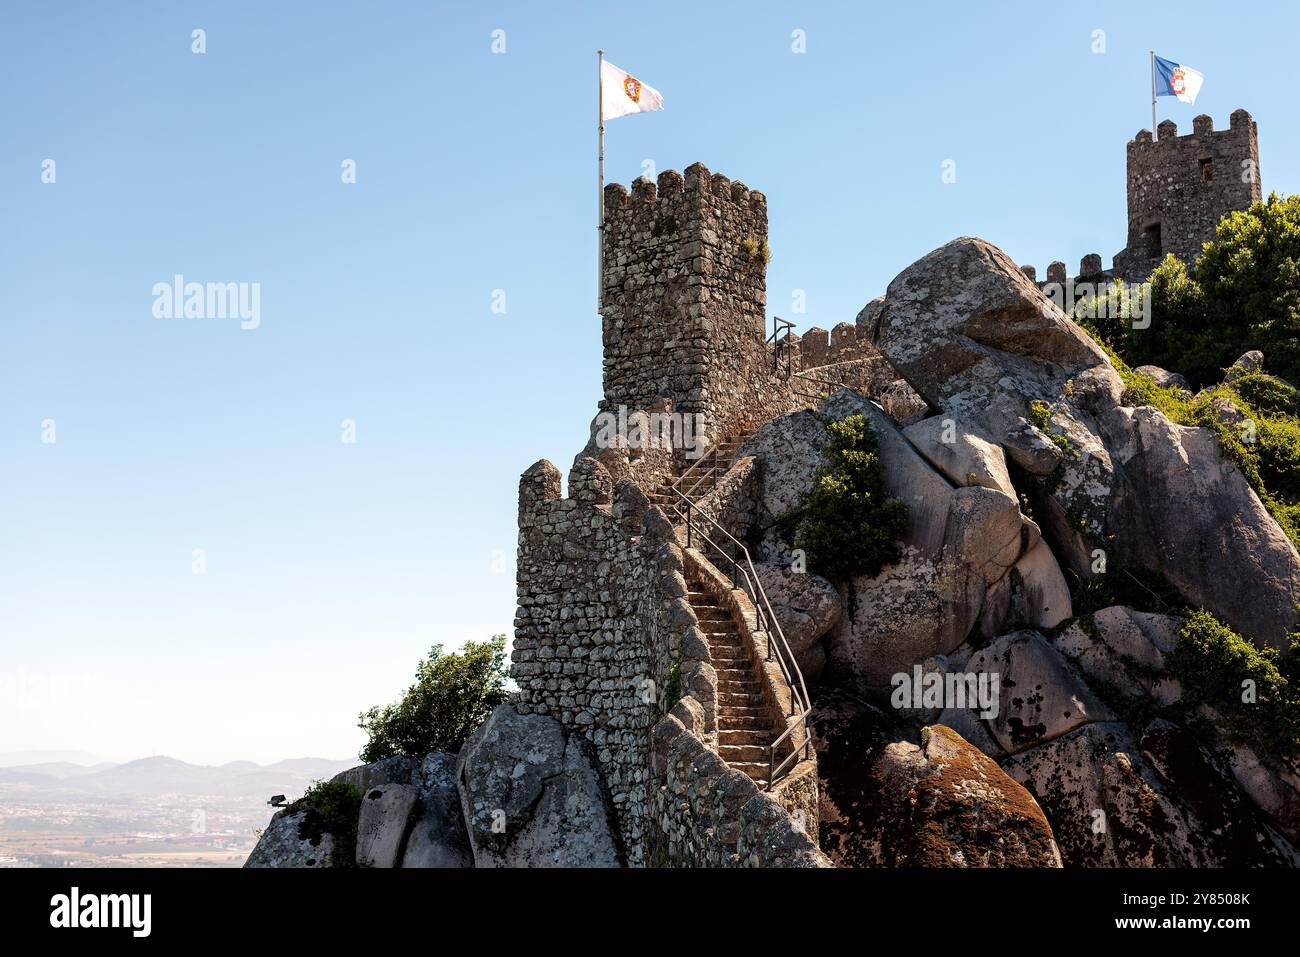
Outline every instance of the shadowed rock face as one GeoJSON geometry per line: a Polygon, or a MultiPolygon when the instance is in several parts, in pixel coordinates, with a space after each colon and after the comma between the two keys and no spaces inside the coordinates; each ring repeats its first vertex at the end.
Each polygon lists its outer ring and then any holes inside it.
{"type": "Polygon", "coordinates": [[[921,745],[894,739],[896,733],[885,714],[851,695],[829,689],[818,694],[813,726],[819,758],[822,851],[840,866],[987,867],[1060,867],[1060,858],[1048,822],[1030,794],[1010,778],[995,763],[951,729],[936,724],[921,731],[921,745]]]}
{"type": "Polygon", "coordinates": [[[473,856],[461,809],[456,777],[457,755],[450,753],[441,752],[428,754],[412,779],[420,791],[420,801],[414,817],[401,864],[405,868],[460,868],[473,866],[473,856]]]}
{"type": "Polygon", "coordinates": [[[1080,867],[1297,866],[1296,852],[1213,766],[1210,756],[1181,729],[1165,721],[1151,723],[1138,742],[1122,722],[1093,723],[1002,762],[1007,773],[1034,793],[1051,821],[1066,865],[1080,867]]]}
{"type": "Polygon", "coordinates": [[[892,740],[891,720],[880,711],[851,693],[832,688],[819,688],[814,690],[814,712],[810,724],[818,759],[820,822],[819,845],[823,853],[841,867],[871,867],[875,859],[872,841],[865,836],[876,826],[879,816],[878,791],[869,771],[879,750],[892,740]]]}

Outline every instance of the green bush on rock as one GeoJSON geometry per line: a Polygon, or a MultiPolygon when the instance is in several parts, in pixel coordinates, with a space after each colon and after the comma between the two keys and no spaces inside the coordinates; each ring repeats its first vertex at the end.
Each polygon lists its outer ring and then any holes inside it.
{"type": "Polygon", "coordinates": [[[1265,753],[1282,760],[1300,758],[1300,666],[1294,644],[1290,652],[1281,655],[1275,648],[1258,648],[1228,628],[1207,611],[1192,612],[1183,627],[1177,647],[1165,658],[1165,666],[1183,687],[1182,707],[1193,712],[1200,704],[1214,709],[1224,718],[1226,731],[1233,737],[1256,746],[1265,753]]]}
{"type": "Polygon", "coordinates": [[[318,844],[324,834],[329,833],[334,841],[330,865],[336,868],[355,867],[355,852],[362,795],[356,787],[344,781],[317,781],[308,788],[303,796],[286,807],[286,814],[305,813],[298,829],[298,838],[318,844]]]}
{"type": "Polygon", "coordinates": [[[814,473],[812,487],[804,502],[794,544],[805,551],[810,569],[835,581],[855,575],[873,576],[900,558],[899,540],[907,530],[907,506],[901,500],[889,498],[885,490],[883,465],[880,461],[876,436],[864,415],[858,413],[825,426],[830,440],[824,451],[827,462],[814,473]]]}

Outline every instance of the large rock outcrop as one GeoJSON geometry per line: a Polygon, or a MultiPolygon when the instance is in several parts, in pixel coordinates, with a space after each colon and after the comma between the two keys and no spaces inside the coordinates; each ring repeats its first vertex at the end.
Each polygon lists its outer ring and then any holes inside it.
{"type": "Polygon", "coordinates": [[[331,782],[347,784],[361,794],[355,844],[334,854],[337,837],[327,832],[315,834],[306,826],[308,811],[278,811],[244,865],[250,867],[320,867],[343,866],[352,862],[363,868],[449,868],[474,866],[456,782],[456,754],[434,751],[421,760],[399,754],[340,772],[331,782]]]}
{"type": "Polygon", "coordinates": [[[1098,684],[1126,697],[1137,698],[1148,697],[1161,706],[1171,705],[1181,697],[1181,689],[1176,679],[1163,675],[1164,656],[1175,649],[1183,622],[1181,617],[1138,612],[1123,606],[1112,606],[1098,611],[1084,620],[1075,621],[1054,638],[1053,644],[1080,667],[1088,681],[1098,684]]]}
{"type": "Polygon", "coordinates": [[[1147,728],[1139,742],[1122,722],[1089,723],[1065,735],[1003,761],[1006,772],[1033,792],[1048,815],[1067,867],[1297,866],[1295,851],[1213,766],[1212,757],[1180,728],[1160,720],[1147,728]]]}
{"type": "Polygon", "coordinates": [[[519,715],[509,704],[500,705],[463,746],[457,767],[461,801],[476,867],[618,867],[621,862],[613,815],[602,781],[582,736],[568,733],[558,721],[545,715],[519,715]]]}
{"type": "Polygon", "coordinates": [[[1280,647],[1296,624],[1300,590],[1300,556],[1235,467],[1226,461],[1209,431],[1177,427],[1157,410],[1123,408],[1124,383],[1101,349],[1030,281],[1003,252],[982,240],[962,237],[934,251],[899,273],[876,309],[874,341],[888,359],[938,413],[925,423],[924,447],[935,448],[930,434],[946,416],[968,423],[974,434],[932,460],[951,475],[954,469],[980,476],[981,440],[1001,445],[1007,459],[1033,483],[1017,490],[1036,499],[1034,512],[1057,558],[1082,579],[1120,565],[1163,575],[1194,606],[1205,607],[1255,641],[1280,647]]]}
{"type": "Polygon", "coordinates": [[[806,572],[797,572],[788,567],[758,562],[755,567],[759,580],[790,648],[795,655],[800,655],[806,651],[839,621],[842,615],[842,600],[833,585],[822,577],[806,572]]]}
{"type": "Polygon", "coordinates": [[[1119,557],[1126,565],[1158,571],[1194,605],[1208,608],[1237,631],[1262,643],[1285,650],[1300,601],[1300,555],[1257,497],[1237,467],[1224,459],[1210,430],[1175,425],[1156,409],[1115,408],[1100,420],[1118,475],[1110,505],[1110,527],[1115,531],[1119,557]]]}
{"type": "Polygon", "coordinates": [[[888,745],[882,752],[872,773],[879,786],[883,812],[875,830],[881,866],[1009,867],[1061,867],[1061,859],[1050,825],[1032,795],[1006,775],[995,762],[943,724],[922,729],[920,747],[903,741],[888,745]]]}
{"type": "Polygon", "coordinates": [[[1089,540],[1105,537],[1104,510],[1111,484],[1111,467],[1094,418],[1118,405],[1124,385],[1100,348],[1047,298],[1000,249],[980,239],[961,237],[937,249],[904,270],[889,285],[876,339],[878,347],[933,407],[970,423],[983,436],[1002,445],[1008,458],[1030,475],[1053,479],[1044,512],[1059,556],[1080,574],[1088,574],[1092,559],[1089,540]]]}
{"type": "MultiPolygon", "coordinates": [[[[1050,627],[1071,615],[1068,592],[1050,551],[1040,552],[1032,564],[1024,562],[1042,540],[1037,526],[1022,514],[1015,495],[979,482],[957,486],[936,470],[876,404],[844,390],[827,402],[822,413],[832,420],[862,413],[876,435],[888,493],[907,502],[909,523],[900,560],[874,576],[856,576],[839,585],[849,609],[832,631],[829,646],[830,666],[864,693],[887,688],[892,676],[932,656],[946,654],[961,645],[984,620],[1000,628],[1010,622],[1050,627]]],[[[776,463],[772,468],[794,478],[797,473],[776,463]]],[[[784,426],[779,420],[764,427],[779,432],[784,426]]],[[[798,434],[806,434],[807,425],[800,420],[798,434]]],[[[779,448],[798,444],[771,443],[779,448]]]]}
{"type": "Polygon", "coordinates": [[[967,665],[967,672],[996,676],[999,684],[998,714],[986,722],[987,728],[1002,751],[1013,754],[1058,737],[1088,722],[1114,720],[1114,715],[1096,698],[1073,665],[1036,631],[1026,630],[1002,636],[973,655],[967,665]]]}
{"type": "Polygon", "coordinates": [[[356,862],[359,867],[392,868],[399,866],[406,843],[408,825],[419,798],[419,791],[411,784],[385,784],[370,789],[362,795],[356,850],[356,862]]]}

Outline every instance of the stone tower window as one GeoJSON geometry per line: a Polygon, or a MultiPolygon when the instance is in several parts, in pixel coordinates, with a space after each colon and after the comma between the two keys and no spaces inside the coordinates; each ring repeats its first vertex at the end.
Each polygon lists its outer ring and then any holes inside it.
{"type": "Polygon", "coordinates": [[[1147,226],[1143,232],[1143,240],[1148,256],[1153,257],[1163,257],[1162,228],[1158,221],[1147,226]]]}
{"type": "Polygon", "coordinates": [[[1203,183],[1208,183],[1212,181],[1213,177],[1213,162],[1212,158],[1203,158],[1199,160],[1200,172],[1200,181],[1203,183]]]}

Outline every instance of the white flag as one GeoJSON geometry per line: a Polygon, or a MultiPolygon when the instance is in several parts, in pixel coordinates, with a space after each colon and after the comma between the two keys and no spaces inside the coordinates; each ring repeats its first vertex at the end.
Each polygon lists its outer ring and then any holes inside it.
{"type": "Polygon", "coordinates": [[[661,110],[663,106],[663,98],[659,92],[607,61],[601,60],[602,93],[601,98],[601,111],[602,121],[634,113],[661,110]]]}

